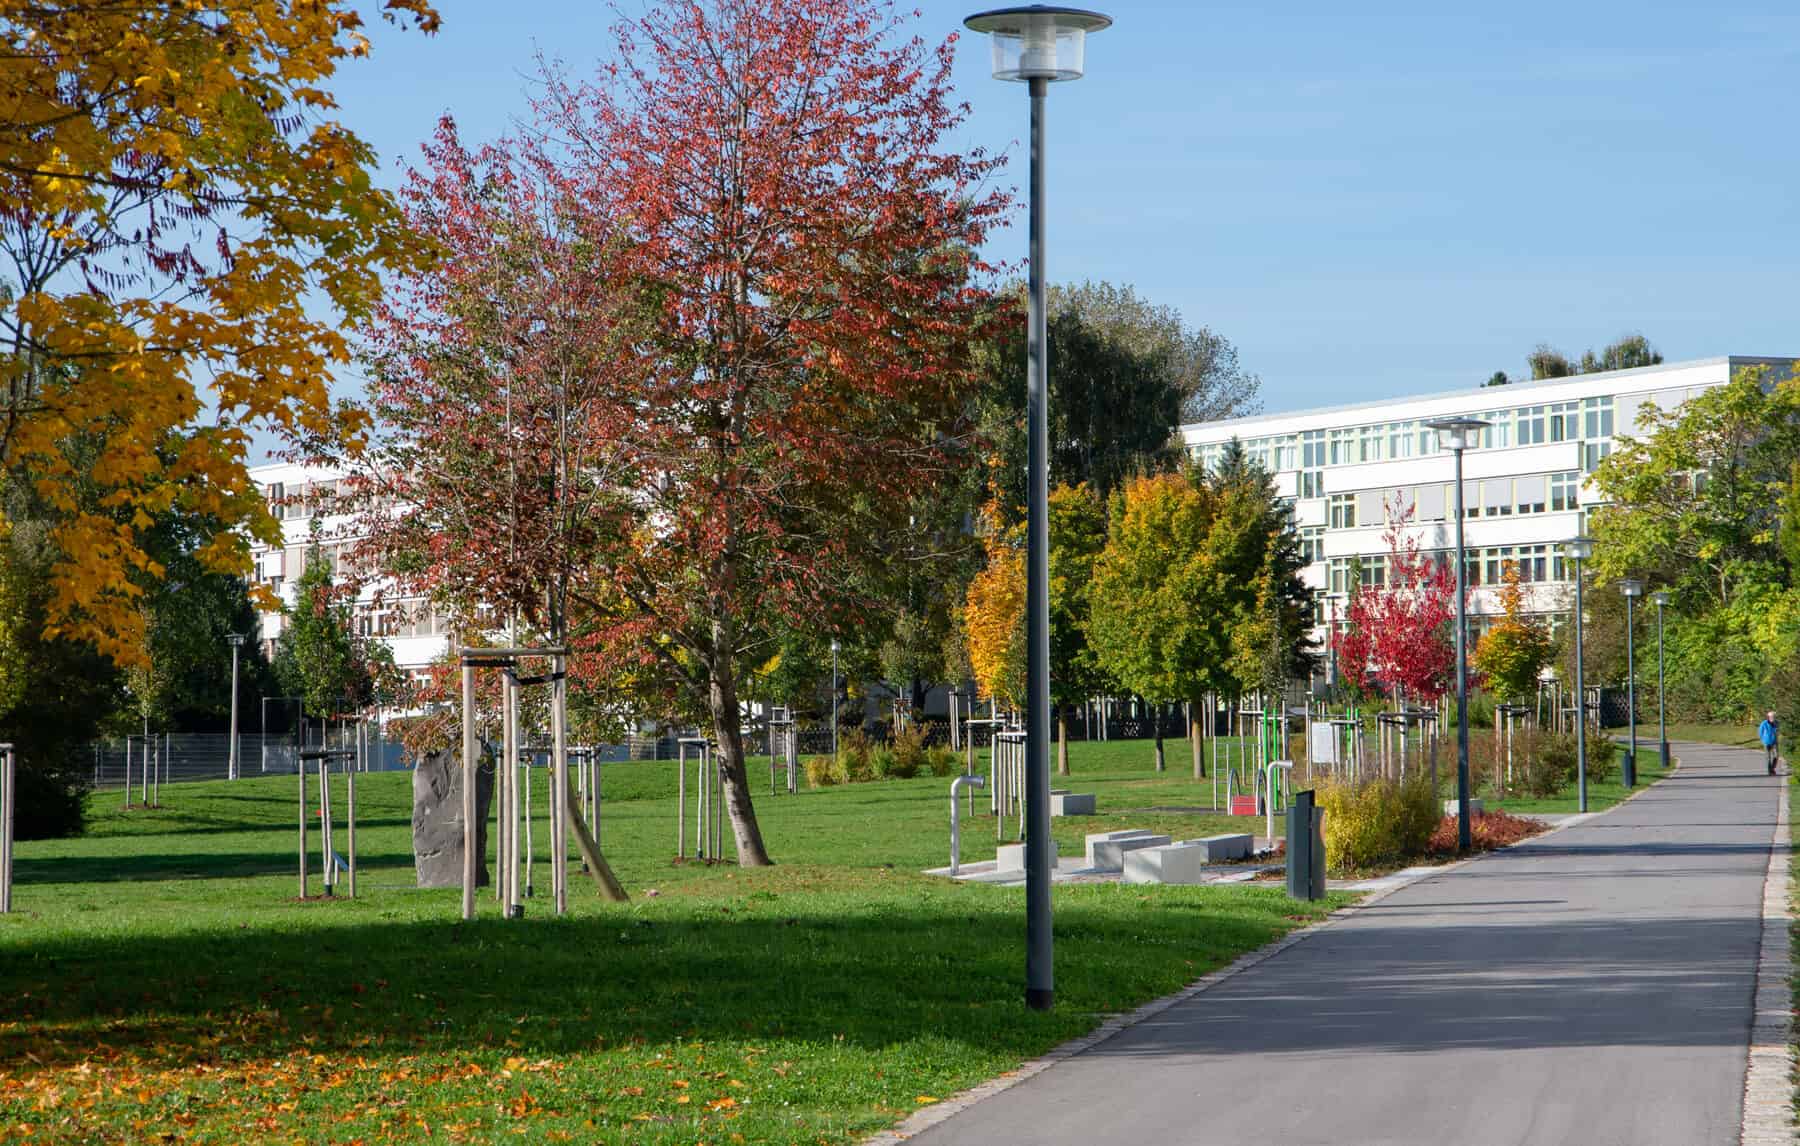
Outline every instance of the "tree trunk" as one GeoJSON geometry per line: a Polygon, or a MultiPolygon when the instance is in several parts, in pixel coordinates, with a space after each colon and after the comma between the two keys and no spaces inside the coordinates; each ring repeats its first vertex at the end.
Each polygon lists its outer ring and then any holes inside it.
{"type": "Polygon", "coordinates": [[[755,814],[748,784],[734,667],[732,663],[729,624],[716,618],[712,624],[713,646],[709,677],[709,704],[719,751],[719,760],[727,812],[732,825],[740,867],[771,866],[755,814]]]}
{"type": "Polygon", "coordinates": [[[1070,775],[1068,752],[1067,719],[1066,707],[1060,705],[1056,706],[1058,746],[1058,774],[1064,776],[1070,775]]]}
{"type": "Polygon", "coordinates": [[[1196,700],[1191,703],[1189,713],[1189,733],[1193,766],[1193,779],[1198,780],[1206,779],[1201,718],[1202,701],[1196,700]]]}
{"type": "Polygon", "coordinates": [[[1163,731],[1161,726],[1159,706],[1147,706],[1150,710],[1154,733],[1155,751],[1155,769],[1159,774],[1166,769],[1163,731]]]}

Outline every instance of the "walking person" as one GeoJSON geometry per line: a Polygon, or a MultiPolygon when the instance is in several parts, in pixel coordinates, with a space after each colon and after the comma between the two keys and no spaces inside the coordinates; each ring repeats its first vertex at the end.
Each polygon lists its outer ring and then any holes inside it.
{"type": "Polygon", "coordinates": [[[1765,749],[1768,775],[1775,775],[1779,757],[1778,752],[1779,727],[1775,712],[1772,710],[1767,712],[1764,720],[1759,727],[1758,732],[1759,738],[1765,749]]]}

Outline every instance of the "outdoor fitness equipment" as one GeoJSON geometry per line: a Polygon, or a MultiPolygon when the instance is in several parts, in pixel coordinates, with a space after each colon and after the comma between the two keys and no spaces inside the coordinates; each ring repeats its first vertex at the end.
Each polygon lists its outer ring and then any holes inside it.
{"type": "Polygon", "coordinates": [[[797,728],[790,709],[783,707],[774,707],[769,720],[769,742],[771,795],[777,794],[778,774],[781,764],[786,764],[786,790],[788,794],[797,794],[799,770],[797,744],[797,728]]]}
{"type": "Polygon", "coordinates": [[[320,823],[321,864],[324,896],[333,896],[341,871],[349,872],[349,898],[356,896],[355,795],[354,767],[346,768],[346,819],[348,859],[340,859],[333,846],[333,824],[330,794],[330,763],[334,760],[355,760],[355,750],[321,748],[300,750],[297,763],[299,806],[298,867],[300,899],[304,900],[308,893],[307,842],[308,825],[307,774],[309,761],[317,763],[317,813],[320,823]]]}

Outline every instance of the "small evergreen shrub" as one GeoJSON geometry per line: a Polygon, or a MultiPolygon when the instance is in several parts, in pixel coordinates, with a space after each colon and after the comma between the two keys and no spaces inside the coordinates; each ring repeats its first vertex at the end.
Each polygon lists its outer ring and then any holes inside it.
{"type": "Polygon", "coordinates": [[[803,765],[809,788],[820,788],[833,786],[841,782],[841,775],[837,759],[827,755],[816,755],[805,758],[803,765]]]}
{"type": "Polygon", "coordinates": [[[924,732],[916,723],[903,729],[893,737],[888,750],[890,757],[886,762],[886,769],[880,773],[884,778],[897,779],[911,779],[929,768],[924,732]]]}
{"type": "Polygon", "coordinates": [[[963,766],[963,761],[954,750],[942,745],[926,749],[926,764],[932,775],[939,777],[948,777],[961,773],[963,766]]]}

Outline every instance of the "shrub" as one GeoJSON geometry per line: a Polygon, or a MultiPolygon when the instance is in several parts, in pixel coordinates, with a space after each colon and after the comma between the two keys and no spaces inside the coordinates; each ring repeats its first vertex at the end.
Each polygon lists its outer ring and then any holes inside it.
{"type": "Polygon", "coordinates": [[[816,755],[805,758],[803,765],[809,788],[822,788],[836,785],[842,781],[841,772],[837,760],[830,756],[816,755]]]}
{"type": "Polygon", "coordinates": [[[891,758],[882,774],[886,778],[909,779],[918,775],[929,767],[923,730],[916,723],[901,730],[894,736],[889,747],[891,758]]]}
{"type": "Polygon", "coordinates": [[[910,778],[913,772],[902,776],[898,770],[900,766],[896,755],[890,747],[884,745],[871,748],[868,761],[868,774],[860,777],[852,776],[853,781],[880,779],[897,779],[910,778]]]}
{"type": "MultiPolygon", "coordinates": [[[[1529,796],[1545,799],[1564,791],[1576,782],[1578,767],[1578,744],[1574,733],[1533,731],[1521,733],[1515,745],[1514,787],[1529,796]]],[[[1587,775],[1590,783],[1604,782],[1613,775],[1616,767],[1617,747],[1611,740],[1591,731],[1587,739],[1587,775]]]]}
{"type": "Polygon", "coordinates": [[[1323,825],[1328,866],[1335,873],[1344,874],[1392,865],[1421,854],[1442,813],[1427,777],[1416,773],[1403,782],[1380,778],[1357,781],[1330,779],[1318,785],[1318,800],[1325,813],[1323,825]]]}
{"type": "Polygon", "coordinates": [[[926,760],[929,771],[936,777],[948,777],[961,773],[963,766],[963,760],[956,752],[945,746],[939,745],[926,749],[926,760]]]}
{"type": "MultiPolygon", "coordinates": [[[[1487,851],[1513,844],[1547,830],[1547,825],[1539,821],[1496,811],[1472,814],[1470,822],[1472,851],[1487,851]]],[[[1456,817],[1444,816],[1432,832],[1426,846],[1428,854],[1439,856],[1456,855],[1458,848],[1458,830],[1456,817]]]]}
{"type": "Polygon", "coordinates": [[[872,758],[877,750],[871,743],[864,732],[859,729],[840,736],[839,749],[835,770],[841,783],[855,783],[869,781],[877,777],[876,763],[872,758]]]}

